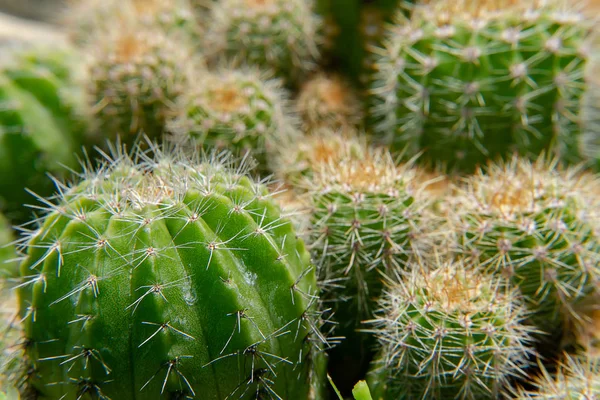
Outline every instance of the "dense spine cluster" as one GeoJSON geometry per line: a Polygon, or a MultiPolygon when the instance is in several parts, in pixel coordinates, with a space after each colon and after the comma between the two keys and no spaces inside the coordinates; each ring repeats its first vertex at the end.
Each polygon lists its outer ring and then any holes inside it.
{"type": "Polygon", "coordinates": [[[78,185],[58,187],[60,195],[56,204],[45,202],[48,213],[22,246],[27,255],[21,266],[22,281],[18,290],[29,367],[26,383],[45,398],[78,399],[83,397],[120,399],[149,398],[255,399],[259,398],[318,399],[324,364],[320,351],[327,343],[319,331],[318,295],[314,271],[302,241],[297,239],[289,220],[282,218],[266,187],[249,179],[243,166],[236,166],[220,154],[206,158],[151,146],[152,153],[137,151],[132,158],[118,150],[94,171],[86,171],[78,185]]]}
{"type": "Polygon", "coordinates": [[[600,244],[598,226],[598,195],[600,188],[596,177],[574,168],[562,170],[557,164],[540,160],[534,163],[514,157],[511,161],[490,166],[486,172],[480,172],[467,180],[457,191],[450,204],[452,226],[448,228],[456,235],[456,250],[462,255],[470,259],[477,268],[504,280],[507,286],[518,287],[527,305],[533,312],[531,317],[538,326],[549,333],[561,329],[561,324],[574,315],[575,306],[591,297],[597,289],[600,275],[600,244]]]}
{"type": "Polygon", "coordinates": [[[511,292],[498,292],[498,286],[493,280],[477,274],[462,263],[434,260],[419,260],[411,269],[409,276],[390,284],[380,302],[377,318],[370,322],[381,346],[379,358],[372,368],[370,385],[376,400],[427,399],[470,399],[497,398],[511,377],[521,377],[525,375],[526,358],[531,352],[528,347],[531,341],[530,328],[523,324],[525,314],[524,308],[516,302],[517,296],[511,292]]]}
{"type": "Polygon", "coordinates": [[[224,57],[230,60],[253,65],[265,70],[270,69],[292,86],[298,84],[301,79],[314,69],[319,56],[318,44],[319,40],[317,29],[319,19],[313,12],[313,0],[222,0],[212,4],[205,49],[217,59],[224,57]]]}
{"type": "Polygon", "coordinates": [[[464,1],[444,1],[417,8],[408,22],[400,13],[400,21],[388,33],[385,48],[377,50],[376,77],[371,86],[370,109],[376,122],[372,128],[376,135],[397,149],[409,148],[411,154],[424,151],[423,160],[433,164],[444,164],[451,168],[470,170],[489,159],[515,151],[527,156],[539,154],[543,150],[550,150],[568,162],[582,160],[581,147],[582,125],[580,109],[585,90],[585,73],[590,57],[588,38],[590,23],[583,14],[563,7],[526,2],[521,7],[508,0],[477,5],[464,1]]]}

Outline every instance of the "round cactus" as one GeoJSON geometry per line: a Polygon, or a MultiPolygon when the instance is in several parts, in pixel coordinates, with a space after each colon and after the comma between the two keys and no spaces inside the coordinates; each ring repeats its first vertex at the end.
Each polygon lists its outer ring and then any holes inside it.
{"type": "Polygon", "coordinates": [[[514,292],[499,292],[497,283],[487,277],[478,275],[472,270],[457,262],[446,262],[434,257],[434,260],[420,260],[411,266],[412,273],[397,283],[391,283],[380,302],[377,318],[369,322],[381,346],[380,357],[373,364],[369,382],[375,400],[426,399],[470,399],[497,398],[510,378],[523,376],[530,350],[531,328],[523,324],[525,309],[517,304],[514,292]]]}
{"type": "Polygon", "coordinates": [[[318,349],[327,343],[319,331],[315,274],[302,241],[297,239],[289,220],[282,218],[266,187],[249,179],[243,165],[237,167],[221,155],[205,158],[194,155],[183,156],[183,149],[162,149],[152,145],[152,153],[139,150],[132,158],[118,151],[94,172],[86,171],[81,182],[71,187],[61,187],[57,204],[45,203],[49,212],[24,246],[26,257],[21,265],[22,282],[18,291],[29,365],[27,383],[45,398],[77,399],[84,397],[121,399],[150,398],[254,399],[261,398],[311,399],[318,396],[325,364],[318,349]]]}
{"type": "Polygon", "coordinates": [[[93,58],[88,66],[90,74],[87,90],[102,132],[108,132],[114,136],[120,135],[124,142],[131,142],[141,131],[152,138],[164,133],[166,121],[174,111],[174,104],[190,84],[190,73],[193,63],[188,47],[183,43],[170,40],[166,35],[158,30],[131,30],[127,28],[123,31],[114,32],[100,37],[95,44],[93,58]]]}
{"type": "Polygon", "coordinates": [[[229,59],[258,66],[263,69],[271,69],[280,77],[285,79],[288,84],[294,85],[310,71],[314,69],[319,53],[317,47],[318,40],[317,29],[319,21],[312,11],[312,0],[223,0],[213,3],[206,39],[205,49],[216,57],[224,55],[229,59]]]}
{"type": "Polygon", "coordinates": [[[83,121],[84,107],[83,95],[75,86],[74,82],[77,72],[75,57],[68,49],[32,49],[28,50],[16,50],[5,59],[0,66],[0,177],[0,208],[10,220],[21,222],[27,219],[27,213],[23,208],[23,204],[32,202],[34,198],[24,190],[29,189],[43,196],[51,194],[52,184],[45,175],[49,172],[58,176],[65,170],[64,166],[73,167],[77,165],[76,153],[80,150],[83,142],[84,125],[83,121]]]}
{"type": "Polygon", "coordinates": [[[431,164],[440,163],[451,169],[470,170],[490,159],[516,151],[527,156],[539,154],[543,150],[550,150],[569,162],[579,162],[582,157],[580,144],[582,125],[580,110],[585,87],[585,70],[590,60],[590,48],[586,39],[593,24],[569,5],[567,9],[554,4],[531,6],[535,1],[521,6],[510,0],[481,2],[455,1],[448,0],[415,9],[411,20],[394,26],[387,37],[385,48],[377,50],[376,76],[371,86],[370,109],[374,134],[397,149],[408,148],[412,154],[424,151],[423,160],[431,164]]]}
{"type": "Polygon", "coordinates": [[[323,74],[319,74],[314,77],[303,85],[297,100],[297,109],[303,121],[303,128],[305,132],[310,132],[316,129],[323,128],[329,128],[335,130],[340,130],[355,129],[360,127],[362,120],[362,106],[359,100],[350,85],[337,76],[329,77],[323,74]]]}
{"type": "Polygon", "coordinates": [[[523,389],[518,390],[515,396],[511,397],[517,400],[585,400],[596,399],[600,397],[600,359],[596,358],[589,358],[585,356],[571,356],[566,353],[558,366],[556,373],[549,372],[543,365],[540,365],[542,374],[533,381],[534,389],[527,390],[523,389]]]}
{"type": "Polygon", "coordinates": [[[467,180],[463,186],[458,188],[450,204],[452,225],[449,229],[455,233],[457,251],[471,260],[479,268],[504,280],[508,286],[519,287],[526,303],[533,312],[531,318],[537,325],[548,333],[555,333],[562,328],[561,324],[572,317],[576,306],[594,294],[600,275],[600,247],[598,218],[600,185],[596,177],[576,168],[562,169],[554,163],[541,160],[534,163],[514,157],[510,162],[491,165],[486,173],[480,172],[467,180]]]}
{"type": "Polygon", "coordinates": [[[220,148],[228,148],[240,153],[251,152],[263,167],[267,162],[268,157],[285,143],[295,142],[294,138],[297,134],[297,120],[288,112],[287,93],[282,89],[279,80],[269,79],[263,74],[255,70],[225,70],[215,73],[200,74],[196,83],[196,89],[189,90],[182,98],[179,106],[181,110],[176,118],[170,122],[168,130],[172,133],[171,138],[174,142],[187,144],[191,143],[220,148]]]}

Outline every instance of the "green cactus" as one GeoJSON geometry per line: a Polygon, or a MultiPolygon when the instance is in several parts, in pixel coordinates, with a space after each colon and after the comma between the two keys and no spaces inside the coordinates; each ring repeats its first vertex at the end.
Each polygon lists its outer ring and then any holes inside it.
{"type": "Polygon", "coordinates": [[[204,47],[211,58],[216,59],[223,56],[230,60],[252,65],[275,72],[276,76],[283,78],[289,85],[294,86],[314,68],[319,56],[318,46],[319,38],[317,31],[319,20],[313,12],[313,0],[223,0],[213,3],[204,47]]]}
{"type": "Polygon", "coordinates": [[[168,124],[168,129],[171,133],[170,139],[178,143],[203,145],[211,147],[226,148],[242,153],[250,152],[259,162],[261,166],[266,166],[269,157],[281,147],[282,143],[294,143],[297,135],[297,119],[290,113],[287,104],[288,96],[278,80],[269,78],[264,74],[252,69],[238,70],[225,69],[215,73],[205,73],[198,77],[195,83],[196,89],[189,90],[182,98],[179,108],[178,116],[168,124]]]}
{"type": "Polygon", "coordinates": [[[514,157],[510,161],[491,165],[486,172],[480,172],[466,180],[465,184],[458,188],[450,203],[449,229],[456,234],[456,250],[475,264],[479,269],[503,279],[507,286],[519,287],[527,306],[532,310],[531,320],[541,329],[550,334],[560,333],[564,323],[573,318],[578,318],[574,313],[578,306],[594,295],[600,275],[600,247],[598,219],[600,184],[594,175],[582,172],[577,168],[562,169],[556,162],[548,162],[542,159],[534,163],[514,157]]]}
{"type": "Polygon", "coordinates": [[[430,164],[443,164],[448,168],[469,171],[488,160],[516,151],[523,155],[536,155],[548,149],[570,163],[582,160],[580,145],[582,128],[580,109],[585,87],[585,72],[591,55],[588,37],[592,23],[570,5],[563,7],[553,4],[531,6],[534,2],[495,1],[477,2],[446,0],[416,9],[409,21],[400,12],[398,23],[388,33],[385,48],[376,51],[376,77],[371,85],[369,98],[372,130],[380,139],[398,149],[409,148],[408,155],[424,151],[423,160],[430,164]]]}
{"type": "Polygon", "coordinates": [[[512,398],[516,400],[582,400],[597,399],[600,395],[600,359],[587,356],[574,356],[565,354],[559,364],[556,372],[552,373],[540,363],[541,375],[533,380],[534,389],[525,390],[521,388],[512,398]]]}
{"type": "Polygon", "coordinates": [[[0,279],[14,277],[18,276],[18,266],[16,250],[13,244],[14,236],[12,229],[8,221],[1,213],[0,216],[0,279]]]}
{"type": "Polygon", "coordinates": [[[51,194],[52,185],[46,176],[48,172],[60,176],[65,170],[64,166],[73,167],[77,165],[76,153],[80,150],[84,139],[84,116],[85,111],[83,95],[75,86],[77,71],[76,55],[67,49],[17,49],[4,60],[0,66],[0,177],[0,208],[10,220],[21,223],[29,217],[22,204],[33,202],[33,198],[24,189],[29,189],[44,196],[51,194]]]}
{"type": "Polygon", "coordinates": [[[93,48],[93,58],[89,65],[89,79],[87,90],[100,131],[113,137],[120,136],[125,143],[131,143],[141,131],[150,137],[157,137],[164,132],[166,121],[175,113],[175,103],[191,84],[190,78],[192,68],[201,68],[201,63],[192,57],[190,48],[186,46],[187,42],[175,41],[159,30],[147,30],[140,27],[136,30],[134,25],[98,37],[93,48]]]}
{"type": "Polygon", "coordinates": [[[486,276],[480,276],[468,267],[458,262],[444,261],[439,257],[434,256],[429,260],[416,260],[412,262],[410,275],[390,284],[380,302],[377,318],[369,322],[382,348],[379,357],[373,364],[369,377],[369,383],[375,400],[428,399],[496,399],[511,378],[525,376],[526,359],[532,352],[529,348],[532,329],[523,323],[526,311],[516,301],[517,297],[514,292],[498,292],[498,285],[486,276]]]}
{"type": "Polygon", "coordinates": [[[319,398],[325,362],[319,350],[328,343],[319,332],[319,314],[315,274],[302,241],[297,239],[289,221],[282,218],[266,187],[249,179],[244,165],[236,166],[221,154],[207,158],[183,154],[183,149],[163,149],[151,144],[151,152],[138,150],[132,158],[118,150],[94,171],[87,171],[78,185],[59,188],[61,195],[56,205],[46,202],[49,211],[23,248],[27,254],[21,266],[22,280],[18,292],[30,367],[26,380],[43,398],[79,399],[85,397],[108,399],[162,398],[243,399],[274,398],[299,399],[319,398]]]}

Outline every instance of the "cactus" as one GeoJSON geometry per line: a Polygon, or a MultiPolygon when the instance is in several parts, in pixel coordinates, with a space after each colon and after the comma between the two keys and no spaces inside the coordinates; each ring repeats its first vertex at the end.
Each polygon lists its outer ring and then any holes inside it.
{"type": "Polygon", "coordinates": [[[87,89],[101,132],[106,132],[113,136],[121,136],[124,142],[131,142],[141,131],[150,137],[157,137],[164,132],[167,119],[173,115],[175,103],[190,85],[190,72],[196,61],[190,56],[190,50],[185,43],[173,41],[159,30],[135,30],[134,26],[102,36],[95,43],[93,58],[88,67],[90,73],[87,89]]]}
{"type": "Polygon", "coordinates": [[[590,48],[587,38],[593,24],[569,4],[563,7],[555,3],[531,6],[539,1],[516,4],[513,0],[477,2],[447,0],[415,9],[410,22],[399,13],[400,21],[388,33],[385,48],[377,50],[376,77],[370,88],[370,109],[372,129],[377,136],[397,149],[409,149],[410,155],[424,150],[423,160],[431,164],[443,163],[447,168],[470,171],[490,158],[500,157],[514,151],[527,156],[539,154],[543,150],[551,151],[568,162],[579,162],[582,158],[580,146],[582,127],[580,108],[585,89],[585,70],[589,64],[590,48]]]}
{"type": "Polygon", "coordinates": [[[323,128],[328,128],[334,130],[339,130],[358,129],[362,122],[362,105],[350,85],[342,80],[339,76],[335,76],[329,77],[324,74],[318,74],[303,85],[297,100],[297,109],[303,121],[303,128],[305,132],[310,132],[316,129],[323,128]]]}
{"type": "Polygon", "coordinates": [[[587,301],[597,288],[600,271],[600,246],[598,226],[598,195],[600,187],[596,177],[577,168],[562,168],[555,162],[549,162],[541,159],[534,163],[514,156],[510,161],[491,165],[485,173],[481,171],[467,180],[457,191],[450,204],[452,225],[449,229],[456,233],[456,247],[458,252],[468,258],[479,268],[504,280],[507,285],[518,287],[524,297],[526,305],[532,310],[532,321],[547,333],[557,333],[569,318],[577,316],[573,312],[581,302],[587,301]]]}
{"type": "Polygon", "coordinates": [[[498,292],[497,283],[485,276],[481,276],[460,262],[448,261],[435,256],[430,260],[414,260],[409,277],[390,283],[380,302],[377,318],[369,322],[381,346],[380,357],[374,362],[369,375],[373,398],[378,400],[425,399],[472,399],[497,398],[511,378],[525,376],[526,359],[532,352],[529,348],[531,341],[531,328],[524,324],[525,309],[516,302],[516,294],[512,292],[498,292]]]}
{"type": "Polygon", "coordinates": [[[0,69],[0,177],[0,208],[8,218],[15,222],[21,222],[28,218],[27,214],[22,205],[34,199],[25,192],[26,187],[43,195],[51,194],[52,186],[45,175],[49,171],[59,176],[64,169],[64,165],[75,168],[77,162],[75,154],[83,144],[84,130],[83,115],[85,111],[83,95],[75,86],[74,82],[77,75],[75,56],[69,49],[33,49],[16,49],[4,59],[0,69]]]}
{"type": "Polygon", "coordinates": [[[600,396],[600,367],[599,363],[600,359],[583,356],[573,356],[565,354],[559,364],[556,373],[549,372],[544,366],[540,364],[542,374],[533,380],[534,389],[525,390],[521,388],[517,392],[512,398],[516,400],[582,400],[595,399],[600,396]]]}
{"type": "Polygon", "coordinates": [[[314,69],[319,53],[317,46],[319,39],[317,32],[319,20],[313,13],[311,0],[223,0],[213,3],[210,16],[211,22],[207,28],[205,50],[215,58],[222,56],[230,60],[236,60],[265,69],[272,69],[277,76],[283,78],[289,85],[294,86],[310,71],[314,69]]]}
{"type": "Polygon", "coordinates": [[[18,264],[16,260],[17,259],[16,250],[13,244],[14,239],[14,235],[9,223],[4,216],[0,213],[0,279],[18,276],[18,264]]]}
{"type": "Polygon", "coordinates": [[[18,292],[29,366],[28,385],[45,398],[77,399],[86,396],[117,399],[158,398],[246,399],[269,398],[306,399],[318,397],[325,367],[319,348],[327,344],[318,328],[320,316],[314,271],[302,241],[297,239],[288,219],[283,219],[265,187],[249,178],[244,164],[237,166],[221,155],[203,158],[195,154],[185,156],[180,148],[168,149],[150,145],[151,152],[139,150],[131,157],[118,150],[94,171],[86,171],[81,182],[70,187],[60,186],[58,203],[44,202],[49,211],[25,244],[26,257],[21,265],[22,280],[18,292]]]}
{"type": "Polygon", "coordinates": [[[179,115],[168,124],[168,130],[172,132],[171,139],[179,143],[191,143],[222,148],[228,148],[240,153],[250,152],[264,167],[270,157],[282,144],[295,142],[294,138],[297,134],[297,122],[294,116],[289,113],[287,103],[288,94],[281,87],[279,80],[269,78],[264,74],[256,70],[233,70],[225,69],[215,73],[206,73],[199,76],[194,89],[190,90],[182,97],[179,115]]]}

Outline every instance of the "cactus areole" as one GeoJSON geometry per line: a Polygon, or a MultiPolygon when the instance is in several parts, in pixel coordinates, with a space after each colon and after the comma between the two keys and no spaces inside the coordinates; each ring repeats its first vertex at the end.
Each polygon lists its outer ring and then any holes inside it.
{"type": "Polygon", "coordinates": [[[316,371],[324,368],[318,349],[324,340],[317,330],[316,282],[303,242],[297,239],[289,220],[283,219],[265,187],[250,180],[244,167],[234,167],[223,157],[182,156],[182,149],[167,152],[152,146],[152,154],[137,151],[133,158],[117,151],[94,172],[85,172],[81,183],[70,187],[59,187],[60,199],[54,206],[47,202],[48,212],[26,245],[27,256],[21,266],[20,311],[24,324],[28,369],[27,382],[42,398],[57,399],[261,399],[266,398],[307,399],[316,397],[316,371]]]}

